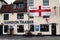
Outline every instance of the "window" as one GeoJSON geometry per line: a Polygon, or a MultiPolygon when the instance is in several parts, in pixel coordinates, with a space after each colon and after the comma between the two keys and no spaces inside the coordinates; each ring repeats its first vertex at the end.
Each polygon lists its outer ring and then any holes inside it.
{"type": "Polygon", "coordinates": [[[29,16],[29,18],[35,18],[33,16],[29,16]]]}
{"type": "Polygon", "coordinates": [[[24,3],[16,3],[18,4],[14,4],[14,10],[16,8],[20,9],[24,9],[24,3]]]}
{"type": "Polygon", "coordinates": [[[49,0],[43,0],[43,6],[49,6],[49,0]]]}
{"type": "Polygon", "coordinates": [[[4,25],[4,32],[7,33],[8,31],[8,25],[4,25]]]}
{"type": "Polygon", "coordinates": [[[22,3],[19,4],[19,9],[24,9],[24,4],[22,3]]]}
{"type": "Polygon", "coordinates": [[[24,19],[24,17],[23,13],[19,13],[18,15],[17,13],[17,19],[24,19]]]}
{"type": "Polygon", "coordinates": [[[46,32],[49,31],[49,25],[47,24],[41,24],[40,27],[40,31],[46,32]]]}
{"type": "Polygon", "coordinates": [[[9,18],[9,14],[4,14],[4,20],[8,20],[9,18]]]}
{"type": "Polygon", "coordinates": [[[16,4],[14,4],[14,9],[16,9],[16,4]]]}
{"type": "Polygon", "coordinates": [[[49,18],[51,16],[43,16],[43,18],[49,18]]]}
{"type": "Polygon", "coordinates": [[[13,29],[13,26],[11,25],[8,27],[11,29],[13,29]]]}
{"type": "Polygon", "coordinates": [[[35,25],[35,30],[38,31],[39,31],[39,25],[35,25]]]}
{"type": "Polygon", "coordinates": [[[25,26],[21,25],[16,26],[18,27],[17,32],[24,32],[24,27],[25,26]]]}
{"type": "Polygon", "coordinates": [[[30,31],[34,31],[34,25],[30,25],[30,31]]]}
{"type": "Polygon", "coordinates": [[[34,4],[34,0],[29,0],[29,6],[33,6],[34,4]]]}
{"type": "Polygon", "coordinates": [[[16,7],[17,8],[19,8],[19,4],[17,2],[16,7]]]}

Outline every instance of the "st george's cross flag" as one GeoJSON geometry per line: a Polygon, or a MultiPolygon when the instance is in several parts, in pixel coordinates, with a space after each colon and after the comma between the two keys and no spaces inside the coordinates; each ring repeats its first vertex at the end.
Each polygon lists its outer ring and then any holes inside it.
{"type": "Polygon", "coordinates": [[[30,12],[29,15],[32,16],[50,16],[51,9],[42,9],[40,5],[38,9],[39,10],[35,10],[33,9],[28,11],[30,12]]]}

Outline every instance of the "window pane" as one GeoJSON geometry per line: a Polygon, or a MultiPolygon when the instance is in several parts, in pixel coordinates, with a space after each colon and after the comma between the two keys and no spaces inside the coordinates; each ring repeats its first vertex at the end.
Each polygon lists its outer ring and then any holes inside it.
{"type": "Polygon", "coordinates": [[[34,4],[34,0],[29,0],[29,6],[33,6],[34,4]]]}
{"type": "Polygon", "coordinates": [[[34,31],[34,25],[30,25],[30,31],[34,31]]]}
{"type": "Polygon", "coordinates": [[[43,0],[43,6],[49,6],[49,0],[43,0]]]}
{"type": "Polygon", "coordinates": [[[20,4],[19,5],[19,9],[24,9],[24,4],[22,3],[20,4]]]}
{"type": "Polygon", "coordinates": [[[24,32],[24,27],[25,26],[21,25],[16,26],[18,27],[17,32],[24,32]]]}
{"type": "Polygon", "coordinates": [[[16,7],[17,8],[19,8],[19,4],[17,2],[16,7]]]}
{"type": "Polygon", "coordinates": [[[16,4],[14,4],[14,9],[16,9],[16,4]]]}
{"type": "Polygon", "coordinates": [[[9,18],[9,14],[4,14],[4,20],[8,20],[9,18]]]}
{"type": "Polygon", "coordinates": [[[38,31],[39,31],[39,25],[35,25],[35,30],[38,31]]]}
{"type": "Polygon", "coordinates": [[[23,19],[24,17],[23,13],[19,13],[21,14],[17,14],[17,19],[23,19]]]}
{"type": "Polygon", "coordinates": [[[40,27],[40,31],[46,32],[49,31],[49,25],[47,24],[41,24],[40,27]]]}
{"type": "Polygon", "coordinates": [[[4,28],[4,32],[7,33],[8,31],[8,25],[5,25],[4,28]]]}
{"type": "Polygon", "coordinates": [[[11,25],[8,27],[11,29],[13,29],[13,26],[11,25]]]}

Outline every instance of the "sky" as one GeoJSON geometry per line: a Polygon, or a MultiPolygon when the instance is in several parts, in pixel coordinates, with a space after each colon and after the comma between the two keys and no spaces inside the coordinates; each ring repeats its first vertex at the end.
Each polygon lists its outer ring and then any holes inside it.
{"type": "Polygon", "coordinates": [[[9,4],[10,4],[14,2],[16,0],[4,0],[9,4]]]}

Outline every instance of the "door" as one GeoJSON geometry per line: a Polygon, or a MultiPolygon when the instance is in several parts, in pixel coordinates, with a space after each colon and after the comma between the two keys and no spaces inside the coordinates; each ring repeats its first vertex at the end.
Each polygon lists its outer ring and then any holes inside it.
{"type": "Polygon", "coordinates": [[[0,25],[0,35],[4,34],[3,33],[3,27],[4,26],[0,25]]]}
{"type": "Polygon", "coordinates": [[[52,26],[52,35],[55,36],[56,34],[56,23],[53,23],[52,26]]]}

